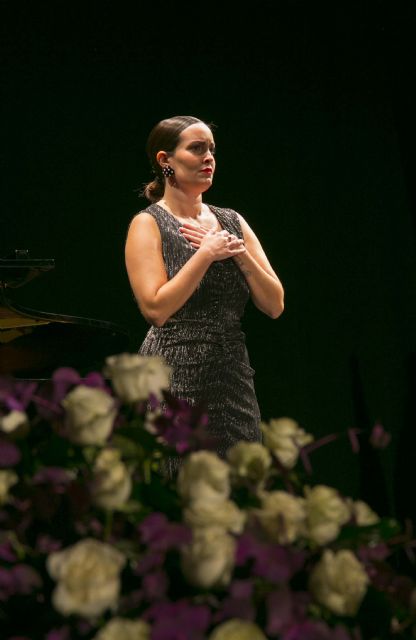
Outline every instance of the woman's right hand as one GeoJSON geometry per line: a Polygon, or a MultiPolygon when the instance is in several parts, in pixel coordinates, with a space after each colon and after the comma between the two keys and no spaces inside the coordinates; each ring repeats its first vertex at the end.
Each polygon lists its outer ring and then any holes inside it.
{"type": "Polygon", "coordinates": [[[186,224],[181,228],[181,232],[190,242],[193,248],[206,252],[211,257],[212,261],[217,261],[226,259],[244,253],[246,250],[243,240],[225,230],[217,231],[209,230],[199,227],[195,227],[190,224],[186,224]]]}

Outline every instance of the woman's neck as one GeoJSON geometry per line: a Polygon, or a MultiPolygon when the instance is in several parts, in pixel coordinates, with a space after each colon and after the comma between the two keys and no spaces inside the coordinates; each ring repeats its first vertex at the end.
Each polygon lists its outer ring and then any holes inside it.
{"type": "Polygon", "coordinates": [[[202,208],[202,198],[200,194],[196,196],[186,194],[180,191],[166,190],[159,203],[169,209],[173,215],[183,218],[195,218],[200,215],[202,208]]]}

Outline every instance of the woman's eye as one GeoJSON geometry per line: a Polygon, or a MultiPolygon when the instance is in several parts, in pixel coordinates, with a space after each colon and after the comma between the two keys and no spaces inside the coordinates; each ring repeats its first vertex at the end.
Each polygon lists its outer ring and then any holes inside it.
{"type": "Polygon", "coordinates": [[[206,153],[209,147],[210,152],[214,155],[215,153],[215,148],[214,146],[210,147],[203,143],[196,143],[190,147],[191,151],[195,152],[202,155],[206,153]]]}

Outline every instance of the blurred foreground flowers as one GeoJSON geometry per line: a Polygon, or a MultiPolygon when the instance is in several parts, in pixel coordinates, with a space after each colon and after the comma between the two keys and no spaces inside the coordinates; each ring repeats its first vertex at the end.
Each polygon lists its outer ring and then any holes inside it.
{"type": "MultiPolygon", "coordinates": [[[[59,368],[49,382],[39,383],[2,379],[0,383],[0,637],[5,640],[355,640],[416,637],[416,588],[412,575],[401,575],[399,558],[405,554],[411,557],[414,540],[395,520],[378,517],[367,503],[344,496],[335,488],[313,482],[310,460],[318,443],[292,419],[284,417],[262,424],[265,444],[240,442],[229,450],[225,461],[218,458],[206,432],[207,418],[202,409],[172,397],[167,390],[170,370],[161,359],[122,354],[108,358],[104,372],[92,372],[83,378],[73,369],[59,368]],[[176,479],[168,477],[165,461],[168,456],[183,457],[176,479]]],[[[378,447],[389,440],[379,424],[375,433],[361,435],[378,447]]],[[[352,446],[356,450],[359,438],[353,433],[352,446]]]]}

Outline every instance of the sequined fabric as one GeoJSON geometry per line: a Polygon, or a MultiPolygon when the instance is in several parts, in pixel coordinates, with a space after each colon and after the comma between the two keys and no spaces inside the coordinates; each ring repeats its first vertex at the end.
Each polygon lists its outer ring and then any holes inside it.
{"type": "MultiPolygon", "coordinates": [[[[247,282],[233,259],[213,262],[194,293],[183,306],[161,327],[151,326],[139,351],[143,355],[162,355],[172,367],[171,390],[175,396],[186,399],[193,404],[202,402],[208,413],[210,434],[216,438],[218,455],[224,456],[227,449],[240,440],[261,441],[261,433],[259,428],[260,414],[253,382],[254,371],[250,365],[241,324],[241,320],[249,295],[247,282]]],[[[164,262],[169,280],[177,273],[195,251],[179,231],[181,224],[174,216],[156,203],[144,210],[154,217],[160,229],[164,262]]],[[[237,213],[232,210],[210,206],[222,228],[241,238],[242,232],[237,213]]]]}

